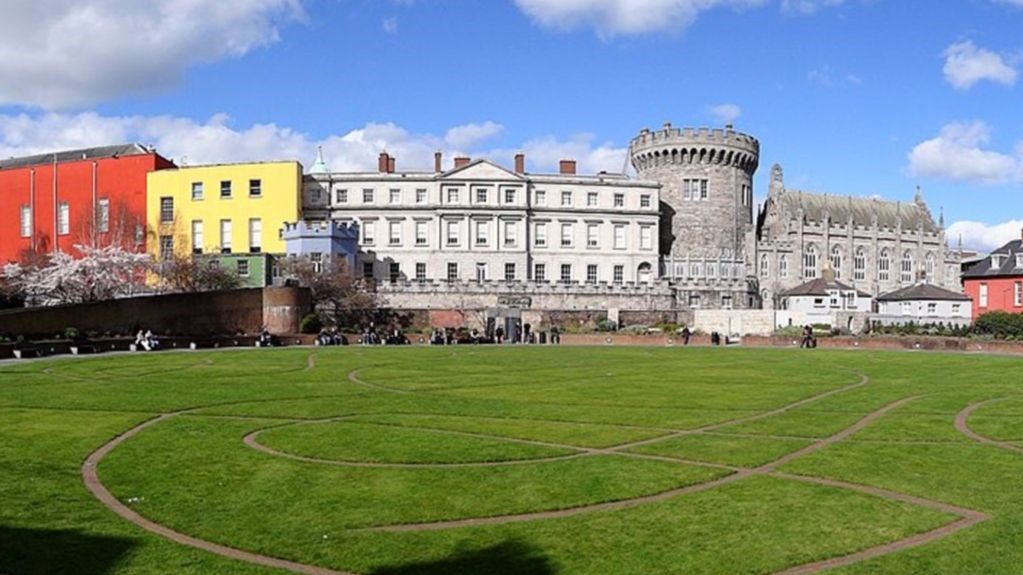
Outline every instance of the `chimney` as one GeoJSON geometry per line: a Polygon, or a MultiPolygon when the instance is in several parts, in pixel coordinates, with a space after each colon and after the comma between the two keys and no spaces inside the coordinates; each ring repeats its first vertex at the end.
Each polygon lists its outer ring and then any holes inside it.
{"type": "Polygon", "coordinates": [[[454,158],[454,168],[457,169],[461,168],[467,165],[471,162],[471,158],[463,156],[458,157],[454,158]]]}
{"type": "Polygon", "coordinates": [[[576,174],[576,162],[573,160],[560,160],[560,174],[565,175],[572,175],[576,174]]]}
{"type": "Polygon", "coordinates": [[[390,165],[390,160],[389,155],[385,152],[381,152],[378,159],[378,171],[381,173],[389,173],[390,165]]]}
{"type": "Polygon", "coordinates": [[[514,169],[515,173],[520,174],[525,174],[525,156],[522,152],[515,154],[514,161],[514,169]]]}
{"type": "Polygon", "coordinates": [[[389,173],[395,173],[396,169],[396,161],[395,157],[391,156],[389,158],[388,169],[389,173]]]}
{"type": "Polygon", "coordinates": [[[435,173],[442,173],[442,162],[443,156],[442,152],[438,151],[434,153],[434,167],[435,173]]]}

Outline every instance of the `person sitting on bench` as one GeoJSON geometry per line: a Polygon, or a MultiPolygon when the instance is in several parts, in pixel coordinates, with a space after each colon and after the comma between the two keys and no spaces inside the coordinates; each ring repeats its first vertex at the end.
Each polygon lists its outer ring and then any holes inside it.
{"type": "Polygon", "coordinates": [[[146,350],[151,351],[157,350],[160,346],[159,342],[151,330],[146,330],[144,337],[144,341],[143,345],[146,350]]]}
{"type": "Polygon", "coordinates": [[[261,347],[270,347],[273,345],[272,336],[266,327],[262,325],[260,334],[258,340],[261,347]]]}

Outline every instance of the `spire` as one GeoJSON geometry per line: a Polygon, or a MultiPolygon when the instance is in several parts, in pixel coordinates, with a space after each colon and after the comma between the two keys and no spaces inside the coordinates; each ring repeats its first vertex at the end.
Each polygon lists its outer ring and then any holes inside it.
{"type": "Polygon", "coordinates": [[[328,174],[330,171],[324,160],[322,152],[322,146],[318,146],[316,160],[307,173],[319,175],[328,174]]]}
{"type": "Polygon", "coordinates": [[[916,190],[914,198],[914,203],[918,204],[922,204],[923,202],[922,190],[920,186],[916,186],[916,190]]]}
{"type": "Polygon", "coordinates": [[[945,223],[943,211],[943,206],[940,206],[939,211],[939,227],[943,229],[945,228],[945,223]]]}

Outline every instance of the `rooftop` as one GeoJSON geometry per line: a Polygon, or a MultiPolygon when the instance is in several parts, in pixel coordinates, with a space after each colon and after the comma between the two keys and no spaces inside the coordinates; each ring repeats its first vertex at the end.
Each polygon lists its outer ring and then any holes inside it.
{"type": "Polygon", "coordinates": [[[855,291],[859,297],[870,297],[869,295],[837,280],[833,279],[817,278],[793,288],[781,294],[783,297],[798,296],[828,296],[831,291],[855,291]]]}
{"type": "Polygon", "coordinates": [[[875,220],[878,227],[895,229],[901,224],[902,229],[917,229],[922,227],[925,232],[936,233],[940,230],[922,199],[908,203],[864,197],[846,196],[836,196],[820,193],[814,193],[785,188],[783,192],[771,196],[768,201],[778,202],[779,212],[792,215],[802,209],[805,219],[813,221],[824,221],[826,216],[834,223],[843,224],[852,220],[854,225],[869,228],[873,227],[875,220]]]}
{"type": "Polygon", "coordinates": [[[928,300],[951,301],[968,301],[971,299],[964,294],[944,289],[930,284],[921,283],[885,294],[878,297],[878,301],[907,301],[928,300]]]}
{"type": "Polygon", "coordinates": [[[1010,242],[998,249],[982,260],[969,267],[962,275],[963,279],[971,279],[1004,276],[1023,276],[1023,239],[1018,239],[1010,242]],[[997,259],[998,265],[995,265],[997,259]]]}
{"type": "Polygon", "coordinates": [[[55,162],[60,163],[87,160],[149,154],[154,152],[145,146],[137,143],[126,144],[69,150],[0,160],[0,169],[8,169],[51,164],[55,162]]]}

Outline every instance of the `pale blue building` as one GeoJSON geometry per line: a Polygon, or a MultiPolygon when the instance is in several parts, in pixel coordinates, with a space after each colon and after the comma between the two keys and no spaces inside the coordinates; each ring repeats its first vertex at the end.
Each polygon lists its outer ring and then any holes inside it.
{"type": "Polygon", "coordinates": [[[344,257],[350,270],[355,271],[359,234],[358,223],[342,222],[328,220],[320,221],[300,220],[293,223],[286,223],[281,231],[281,237],[285,243],[285,252],[288,257],[297,257],[308,256],[314,261],[325,261],[333,257],[344,257]]]}

